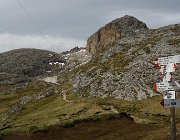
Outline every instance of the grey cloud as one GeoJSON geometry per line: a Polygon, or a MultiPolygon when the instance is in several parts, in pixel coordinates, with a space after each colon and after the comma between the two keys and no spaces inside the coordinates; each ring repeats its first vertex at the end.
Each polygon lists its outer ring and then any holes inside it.
{"type": "MultiPolygon", "coordinates": [[[[73,38],[77,40],[86,40],[90,35],[96,31],[102,26],[114,19],[126,15],[130,15],[134,16],[147,23],[148,27],[152,28],[156,28],[170,24],[174,24],[180,22],[180,7],[179,9],[180,1],[178,0],[115,0],[19,0],[24,6],[28,12],[41,29],[44,35],[55,36],[53,37],[60,36],[64,38],[73,38]]],[[[0,24],[0,33],[5,33],[16,34],[20,36],[25,35],[41,35],[34,26],[17,3],[17,0],[0,0],[1,5],[0,6],[0,24]]]]}
{"type": "MultiPolygon", "coordinates": [[[[104,25],[107,20],[103,19],[107,16],[112,12],[121,11],[122,13],[134,15],[140,9],[143,14],[142,20],[148,17],[147,13],[157,13],[161,12],[168,13],[180,13],[179,7],[180,3],[178,0],[171,1],[167,0],[157,0],[159,1],[153,0],[150,1],[146,0],[138,0],[134,1],[130,0],[115,0],[111,1],[107,0],[73,0],[75,1],[69,0],[55,0],[51,1],[47,0],[20,0],[24,6],[30,14],[40,27],[44,34],[58,35],[60,34],[64,36],[69,37],[81,38],[85,39],[93,32],[97,30],[100,26],[104,25]],[[122,11],[128,11],[126,13],[122,11]],[[130,9],[131,13],[128,12],[130,9]]],[[[20,8],[15,0],[10,5],[8,12],[7,13],[8,4],[4,9],[4,16],[0,16],[5,21],[2,20],[3,27],[12,33],[37,34],[36,30],[20,8]],[[11,20],[11,22],[7,22],[11,20]]],[[[120,17],[121,15],[114,18],[120,17]]]]}
{"type": "Polygon", "coordinates": [[[77,46],[82,47],[84,47],[85,43],[85,41],[84,40],[69,38],[58,37],[48,36],[47,35],[42,37],[42,36],[33,35],[29,35],[23,36],[12,34],[0,34],[0,52],[2,52],[18,48],[36,48],[49,50],[59,52],[61,52],[69,50],[73,47],[77,46]]]}

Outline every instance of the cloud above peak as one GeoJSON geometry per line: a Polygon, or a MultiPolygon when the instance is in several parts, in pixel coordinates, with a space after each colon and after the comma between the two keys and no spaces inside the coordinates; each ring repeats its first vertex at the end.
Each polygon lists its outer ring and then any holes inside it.
{"type": "Polygon", "coordinates": [[[0,52],[3,52],[8,51],[13,49],[22,48],[33,48],[49,50],[57,52],[61,52],[69,50],[73,47],[77,46],[81,47],[85,47],[85,45],[86,41],[84,40],[69,38],[65,38],[58,36],[59,37],[55,37],[47,35],[43,36],[33,35],[20,35],[5,33],[1,34],[0,35],[0,52]]]}
{"type": "Polygon", "coordinates": [[[39,48],[57,51],[63,51],[72,48],[77,45],[84,46],[85,42],[88,38],[91,35],[98,30],[98,29],[114,19],[119,18],[125,15],[129,15],[133,16],[146,23],[149,28],[157,28],[171,24],[175,24],[180,23],[180,0],[150,0],[152,1],[144,0],[77,0],[33,0],[0,0],[0,12],[4,14],[0,14],[0,42],[0,51],[5,51],[16,48],[25,47],[30,47],[39,48]]]}

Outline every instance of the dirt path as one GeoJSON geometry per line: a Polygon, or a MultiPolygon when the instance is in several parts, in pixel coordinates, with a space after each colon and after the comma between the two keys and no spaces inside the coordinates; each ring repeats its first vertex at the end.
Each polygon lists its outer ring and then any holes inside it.
{"type": "Polygon", "coordinates": [[[57,76],[53,76],[51,77],[47,77],[39,80],[42,80],[46,82],[51,83],[57,84],[57,76]]]}
{"type": "MultiPolygon", "coordinates": [[[[42,132],[36,133],[30,136],[26,135],[19,135],[7,136],[2,139],[5,140],[166,140],[167,138],[168,131],[168,127],[164,126],[157,125],[153,125],[147,124],[149,125],[135,123],[127,119],[123,119],[119,120],[109,120],[97,122],[90,122],[78,124],[71,128],[63,128],[56,126],[51,126],[47,132],[42,132]]],[[[180,137],[176,138],[179,139],[180,137]]]]}
{"type": "Polygon", "coordinates": [[[65,102],[70,102],[70,101],[66,99],[66,93],[61,94],[63,95],[63,100],[67,101],[65,102]]]}

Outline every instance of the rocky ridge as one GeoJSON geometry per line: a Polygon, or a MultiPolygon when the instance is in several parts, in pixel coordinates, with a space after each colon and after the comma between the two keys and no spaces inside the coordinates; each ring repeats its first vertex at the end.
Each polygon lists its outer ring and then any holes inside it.
{"type": "MultiPolygon", "coordinates": [[[[130,36],[117,40],[113,45],[109,45],[98,53],[91,62],[83,67],[79,68],[79,71],[75,73],[70,80],[71,83],[75,89],[85,92],[89,93],[90,96],[107,97],[111,97],[120,99],[131,100],[139,100],[146,99],[153,96],[157,95],[152,89],[153,83],[158,82],[161,77],[158,74],[158,69],[154,68],[153,63],[152,65],[153,58],[163,56],[180,54],[180,34],[179,36],[180,28],[180,24],[177,24],[153,30],[149,30],[137,31],[136,35],[130,36]]],[[[178,79],[178,74],[180,70],[179,68],[173,76],[173,79],[178,79]]]]}
{"type": "Polygon", "coordinates": [[[56,67],[61,67],[64,65],[65,61],[65,59],[63,59],[62,55],[54,52],[44,50],[36,49],[17,49],[15,50],[14,50],[6,52],[0,54],[0,65],[1,65],[0,69],[0,73],[7,73],[21,75],[25,75],[29,77],[34,77],[45,74],[52,71],[56,67]]]}
{"type": "Polygon", "coordinates": [[[101,28],[96,32],[88,38],[86,48],[88,52],[94,55],[98,52],[101,48],[111,44],[118,40],[128,36],[132,36],[136,34],[136,32],[140,30],[144,30],[148,29],[146,25],[146,24],[141,21],[140,21],[134,17],[126,15],[126,16],[116,19],[111,22],[107,24],[103,27],[101,28]]]}

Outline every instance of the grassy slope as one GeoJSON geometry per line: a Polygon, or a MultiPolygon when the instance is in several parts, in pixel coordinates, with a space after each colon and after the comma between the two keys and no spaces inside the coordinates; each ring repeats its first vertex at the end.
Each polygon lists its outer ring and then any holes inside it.
{"type": "MultiPolygon", "coordinates": [[[[168,116],[169,112],[168,109],[161,107],[159,103],[163,97],[157,96],[150,99],[139,101],[131,101],[117,100],[109,98],[99,99],[101,98],[84,97],[80,98],[72,94],[67,95],[67,99],[71,102],[64,101],[61,93],[59,92],[50,97],[37,101],[33,101],[27,104],[20,113],[5,121],[2,121],[3,114],[13,105],[18,101],[22,94],[24,95],[31,94],[36,94],[35,91],[31,92],[26,92],[27,88],[25,91],[18,94],[10,95],[4,95],[0,96],[0,107],[1,105],[0,114],[0,119],[1,129],[3,124],[7,122],[11,127],[0,132],[5,134],[8,133],[12,133],[12,131],[29,132],[34,127],[37,129],[43,129],[51,125],[60,125],[64,124],[65,126],[72,125],[76,119],[76,121],[90,120],[94,120],[105,117],[104,114],[114,115],[115,113],[108,107],[112,107],[120,112],[126,112],[135,118],[135,121],[143,123],[166,123],[168,120],[168,116]]],[[[180,111],[177,110],[178,117],[180,115],[180,111]]],[[[40,85],[39,89],[40,91],[42,87],[40,85]]],[[[180,120],[177,118],[178,122],[180,120]]],[[[32,87],[28,89],[31,89],[32,87]]]]}

